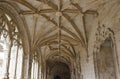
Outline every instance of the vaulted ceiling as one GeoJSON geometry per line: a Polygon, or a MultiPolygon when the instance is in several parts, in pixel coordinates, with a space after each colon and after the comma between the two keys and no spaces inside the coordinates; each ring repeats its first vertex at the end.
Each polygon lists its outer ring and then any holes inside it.
{"type": "MultiPolygon", "coordinates": [[[[113,5],[112,8],[111,12],[113,12],[112,10],[118,6],[119,7],[120,7],[118,3],[120,1],[118,0],[8,0],[8,2],[12,3],[17,7],[19,7],[19,12],[20,16],[22,16],[24,22],[25,22],[28,29],[28,33],[29,35],[31,48],[34,48],[34,50],[40,50],[43,57],[47,59],[59,61],[58,59],[59,55],[61,56],[61,60],[65,62],[69,62],[70,60],[70,58],[75,58],[77,53],[75,52],[79,52],[80,49],[83,48],[87,49],[88,44],[89,34],[91,30],[92,26],[91,24],[92,24],[93,17],[91,16],[87,16],[87,14],[90,15],[96,15],[101,14],[100,19],[105,18],[106,17],[101,15],[107,15],[107,12],[104,11],[108,11],[111,9],[110,7],[106,8],[107,5],[113,5]],[[114,7],[114,4],[118,4],[116,5],[114,7]]],[[[115,14],[114,12],[113,16],[115,14]]]]}

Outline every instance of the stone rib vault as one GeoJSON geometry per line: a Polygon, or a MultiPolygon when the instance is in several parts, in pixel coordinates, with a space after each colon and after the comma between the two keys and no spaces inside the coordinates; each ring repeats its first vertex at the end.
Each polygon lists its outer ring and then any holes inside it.
{"type": "Polygon", "coordinates": [[[120,79],[120,40],[120,0],[0,0],[0,69],[1,73],[0,75],[0,79],[120,79]]]}

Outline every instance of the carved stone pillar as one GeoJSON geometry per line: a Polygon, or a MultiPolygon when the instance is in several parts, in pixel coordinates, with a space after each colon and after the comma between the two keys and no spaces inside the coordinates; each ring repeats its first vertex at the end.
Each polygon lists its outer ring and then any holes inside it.
{"type": "Polygon", "coordinates": [[[40,66],[39,68],[40,64],[38,60],[38,66],[37,75],[37,79],[39,79],[39,75],[40,71],[39,72],[40,68],[40,66]]]}
{"type": "Polygon", "coordinates": [[[23,58],[22,67],[22,72],[21,79],[28,79],[28,74],[29,62],[29,55],[27,54],[23,54],[23,58]]]}
{"type": "Polygon", "coordinates": [[[44,68],[43,73],[43,79],[46,79],[46,63],[44,63],[44,67],[42,68],[44,68]]]}
{"type": "Polygon", "coordinates": [[[12,45],[11,42],[9,47],[7,56],[6,61],[6,68],[5,75],[4,79],[9,79],[9,71],[10,63],[11,51],[12,45]]]}
{"type": "Polygon", "coordinates": [[[28,79],[31,79],[31,75],[32,63],[32,56],[30,55],[29,60],[29,64],[28,68],[29,66],[28,71],[28,79]]]}
{"type": "Polygon", "coordinates": [[[16,74],[17,76],[17,69],[18,59],[18,55],[19,47],[17,47],[16,57],[15,64],[15,70],[14,75],[14,79],[18,78],[17,77],[16,74]]]}
{"type": "Polygon", "coordinates": [[[41,64],[39,64],[39,79],[42,79],[42,73],[41,68],[41,64]]]}

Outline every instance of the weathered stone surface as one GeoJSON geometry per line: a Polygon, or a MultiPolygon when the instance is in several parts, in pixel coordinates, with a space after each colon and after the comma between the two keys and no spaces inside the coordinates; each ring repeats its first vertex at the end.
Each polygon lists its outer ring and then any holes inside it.
{"type": "MultiPolygon", "coordinates": [[[[119,6],[120,2],[119,0],[0,0],[0,31],[2,30],[1,28],[4,24],[3,19],[4,14],[5,14],[11,17],[17,26],[20,34],[23,45],[24,55],[23,53],[22,70],[21,68],[22,73],[21,78],[24,79],[53,79],[57,76],[61,76],[58,78],[65,79],[120,79],[120,48],[119,50],[120,44],[120,4],[119,6]],[[66,72],[67,74],[69,76],[66,76],[66,72]]],[[[15,72],[18,72],[17,68],[15,72]]],[[[13,59],[13,61],[9,62],[13,62],[15,64],[13,59]]],[[[2,48],[1,46],[0,44],[0,48],[2,48]]],[[[18,79],[18,77],[14,77],[16,78],[18,79]]],[[[3,51],[0,50],[2,53],[3,51]]],[[[10,56],[9,59],[11,58],[10,56]]],[[[10,72],[5,72],[8,73],[10,72]]]]}

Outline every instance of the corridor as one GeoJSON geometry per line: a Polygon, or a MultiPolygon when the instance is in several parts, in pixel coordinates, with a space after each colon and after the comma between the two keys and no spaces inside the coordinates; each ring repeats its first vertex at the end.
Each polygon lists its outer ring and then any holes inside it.
{"type": "Polygon", "coordinates": [[[120,0],[0,0],[0,79],[120,79],[120,0]]]}

